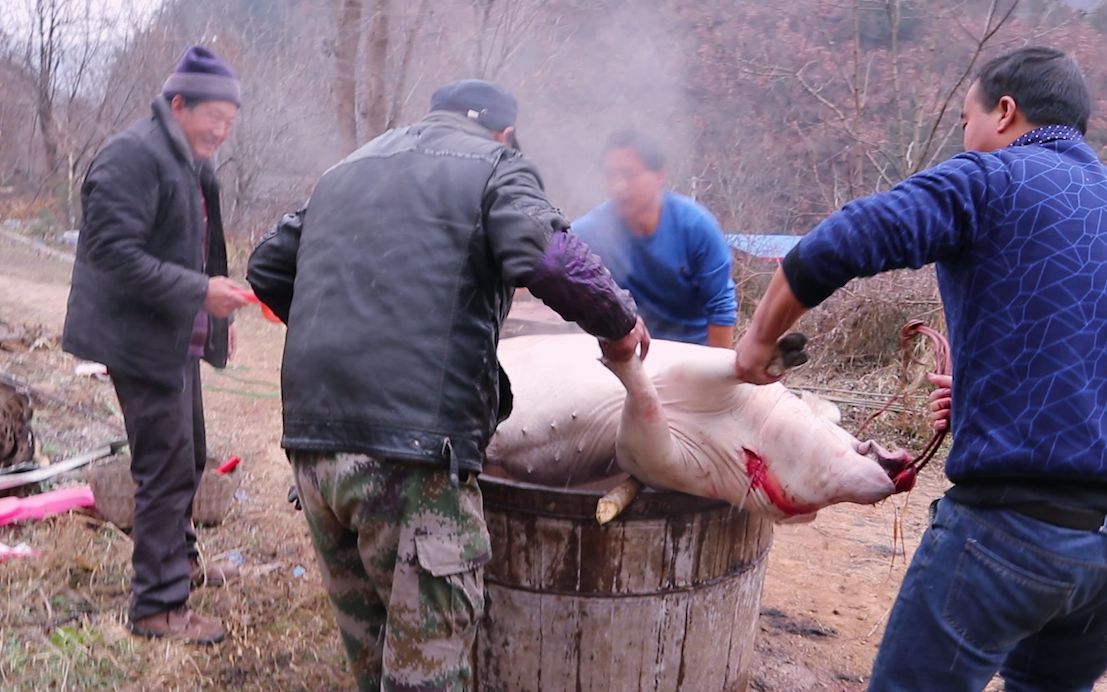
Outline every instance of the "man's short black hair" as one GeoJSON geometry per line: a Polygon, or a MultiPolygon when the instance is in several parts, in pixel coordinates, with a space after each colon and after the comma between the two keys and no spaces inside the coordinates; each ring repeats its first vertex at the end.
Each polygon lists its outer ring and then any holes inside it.
{"type": "Polygon", "coordinates": [[[981,104],[988,110],[994,109],[1002,96],[1010,96],[1029,122],[1037,126],[1056,125],[1072,126],[1085,134],[1091,108],[1091,101],[1083,74],[1075,61],[1063,52],[1051,48],[1030,46],[1007,53],[991,60],[982,67],[977,75],[978,93],[981,104]]]}
{"type": "Polygon", "coordinates": [[[623,129],[611,133],[608,137],[604,150],[604,154],[616,149],[632,149],[648,170],[663,172],[666,162],[664,153],[655,141],[639,131],[631,129],[623,129]]]}

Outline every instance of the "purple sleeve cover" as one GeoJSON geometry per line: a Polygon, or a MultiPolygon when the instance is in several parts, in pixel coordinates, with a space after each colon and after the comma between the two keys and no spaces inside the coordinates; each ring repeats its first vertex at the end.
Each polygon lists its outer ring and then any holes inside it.
{"type": "Polygon", "coordinates": [[[637,311],[633,300],[628,292],[618,287],[608,270],[579,238],[567,232],[556,232],[551,235],[549,243],[527,286],[530,292],[568,321],[575,322],[591,335],[610,340],[616,340],[628,335],[637,320],[637,311]]]}

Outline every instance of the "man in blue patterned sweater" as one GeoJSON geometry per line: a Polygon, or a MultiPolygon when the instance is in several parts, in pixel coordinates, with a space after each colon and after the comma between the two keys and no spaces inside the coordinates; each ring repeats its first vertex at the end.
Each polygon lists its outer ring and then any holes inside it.
{"type": "Polygon", "coordinates": [[[996,58],[984,66],[966,96],[962,120],[966,152],[905,180],[890,191],[850,202],[818,226],[786,257],[738,346],[738,377],[758,384],[775,380],[767,369],[777,340],[798,317],[854,277],[935,263],[950,333],[954,369],[951,411],[953,442],[945,469],[954,485],[939,502],[903,583],[874,666],[871,690],[981,690],[998,670],[1011,690],[1088,690],[1107,669],[1107,237],[1107,170],[1084,140],[1091,102],[1078,65],[1061,51],[1030,46],[996,58]]]}

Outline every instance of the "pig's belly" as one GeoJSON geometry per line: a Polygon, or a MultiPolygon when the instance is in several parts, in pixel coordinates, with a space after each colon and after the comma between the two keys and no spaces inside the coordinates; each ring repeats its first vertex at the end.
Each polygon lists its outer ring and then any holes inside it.
{"type": "MultiPolygon", "coordinates": [[[[488,461],[503,467],[510,475],[523,480],[559,486],[588,481],[618,473],[613,461],[617,434],[626,392],[614,374],[602,365],[596,339],[585,334],[516,337],[501,341],[498,356],[511,382],[514,399],[513,413],[497,429],[488,449],[488,461]]],[[[691,344],[654,340],[644,364],[652,379],[662,379],[675,366],[706,359],[713,362],[733,355],[691,344]]]]}
{"type": "Polygon", "coordinates": [[[599,349],[594,338],[585,336],[569,337],[530,336],[501,341],[499,358],[511,382],[514,404],[512,414],[499,425],[487,451],[488,461],[501,466],[513,477],[533,482],[559,486],[588,481],[618,472],[613,463],[616,435],[625,392],[618,380],[598,362],[599,349]]]}

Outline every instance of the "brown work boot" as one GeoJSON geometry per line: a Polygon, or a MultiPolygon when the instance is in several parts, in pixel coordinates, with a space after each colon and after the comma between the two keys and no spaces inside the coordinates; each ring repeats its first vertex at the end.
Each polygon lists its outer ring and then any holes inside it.
{"type": "Polygon", "coordinates": [[[190,563],[191,567],[191,584],[193,588],[210,587],[223,587],[228,581],[239,578],[240,568],[232,562],[226,559],[206,561],[202,562],[198,559],[191,559],[190,563]]]}
{"type": "Polygon", "coordinates": [[[181,607],[153,615],[130,623],[129,628],[134,634],[149,638],[164,638],[184,641],[197,644],[214,644],[222,641],[225,637],[225,631],[221,623],[217,618],[203,616],[182,605],[181,607]]]}

